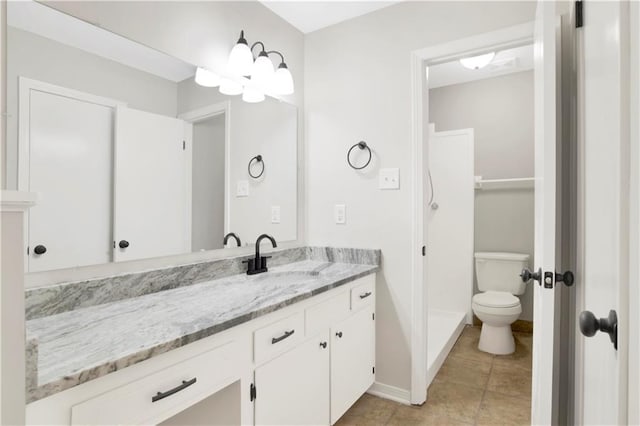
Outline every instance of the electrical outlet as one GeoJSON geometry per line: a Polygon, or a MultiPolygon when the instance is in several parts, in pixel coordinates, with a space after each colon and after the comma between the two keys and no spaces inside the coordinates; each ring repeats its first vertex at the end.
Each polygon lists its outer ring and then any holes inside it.
{"type": "Polygon", "coordinates": [[[280,206],[271,206],[271,223],[274,224],[279,224],[281,219],[281,214],[280,216],[281,211],[280,206]]]}
{"type": "Polygon", "coordinates": [[[379,174],[379,189],[399,189],[400,186],[399,181],[399,168],[387,168],[385,169],[380,169],[379,174]]]}
{"type": "Polygon", "coordinates": [[[236,196],[239,197],[248,197],[249,195],[249,184],[247,180],[240,180],[238,181],[237,182],[237,187],[236,196]]]}
{"type": "Polygon", "coordinates": [[[335,223],[338,224],[345,224],[346,222],[346,208],[345,204],[336,204],[334,207],[334,211],[335,223]]]}

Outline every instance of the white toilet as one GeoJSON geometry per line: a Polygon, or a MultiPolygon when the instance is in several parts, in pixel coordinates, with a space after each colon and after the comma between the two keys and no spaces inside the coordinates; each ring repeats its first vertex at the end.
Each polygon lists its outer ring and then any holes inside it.
{"type": "Polygon", "coordinates": [[[520,295],[524,293],[526,285],[519,276],[522,270],[528,266],[529,255],[516,253],[478,252],[475,257],[476,272],[478,287],[481,292],[473,296],[472,303],[473,312],[483,323],[479,345],[479,349],[485,352],[500,355],[512,354],[516,348],[510,325],[518,319],[522,311],[520,300],[516,295],[520,295]]]}

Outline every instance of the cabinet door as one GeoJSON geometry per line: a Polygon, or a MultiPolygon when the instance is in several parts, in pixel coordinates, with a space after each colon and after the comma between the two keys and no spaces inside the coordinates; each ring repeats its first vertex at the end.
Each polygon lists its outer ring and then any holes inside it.
{"type": "Polygon", "coordinates": [[[328,336],[326,332],[311,339],[260,367],[255,370],[256,397],[255,404],[255,425],[325,425],[329,423],[329,385],[330,353],[328,336]]]}
{"type": "Polygon", "coordinates": [[[128,108],[118,108],[116,118],[115,203],[115,219],[114,228],[115,244],[114,261],[122,261],[179,254],[190,252],[190,194],[187,187],[189,154],[183,141],[185,129],[183,120],[168,117],[128,108]]]}
{"type": "Polygon", "coordinates": [[[374,382],[375,348],[375,323],[373,317],[374,310],[370,307],[361,310],[332,328],[331,339],[331,424],[335,423],[374,382]]]}
{"type": "Polygon", "coordinates": [[[33,272],[106,263],[111,261],[112,162],[113,108],[69,97],[31,89],[29,95],[30,106],[27,119],[28,123],[29,170],[28,191],[41,193],[41,197],[36,206],[29,210],[29,246],[28,271],[33,272]]]}

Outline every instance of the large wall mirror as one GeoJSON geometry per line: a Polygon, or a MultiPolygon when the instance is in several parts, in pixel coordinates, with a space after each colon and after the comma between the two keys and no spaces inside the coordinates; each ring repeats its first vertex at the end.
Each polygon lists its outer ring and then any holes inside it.
{"type": "MultiPolygon", "coordinates": [[[[259,103],[246,103],[239,98],[221,95],[216,88],[201,87],[194,82],[195,66],[32,1],[8,3],[7,59],[8,73],[7,187],[40,193],[40,202],[28,213],[28,273],[222,249],[225,235],[233,232],[244,245],[253,244],[260,233],[272,234],[278,242],[297,239],[297,107],[271,98],[259,103]]],[[[237,239],[229,238],[227,246],[237,246],[237,239]]]]}

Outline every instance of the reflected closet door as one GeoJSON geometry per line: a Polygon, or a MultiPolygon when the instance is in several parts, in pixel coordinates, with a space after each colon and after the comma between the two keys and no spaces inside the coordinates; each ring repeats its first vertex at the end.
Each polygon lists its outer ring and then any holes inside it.
{"type": "Polygon", "coordinates": [[[189,158],[191,150],[184,137],[184,121],[133,109],[121,107],[116,110],[115,186],[114,261],[122,261],[179,254],[190,252],[190,179],[188,175],[189,158]]]}

